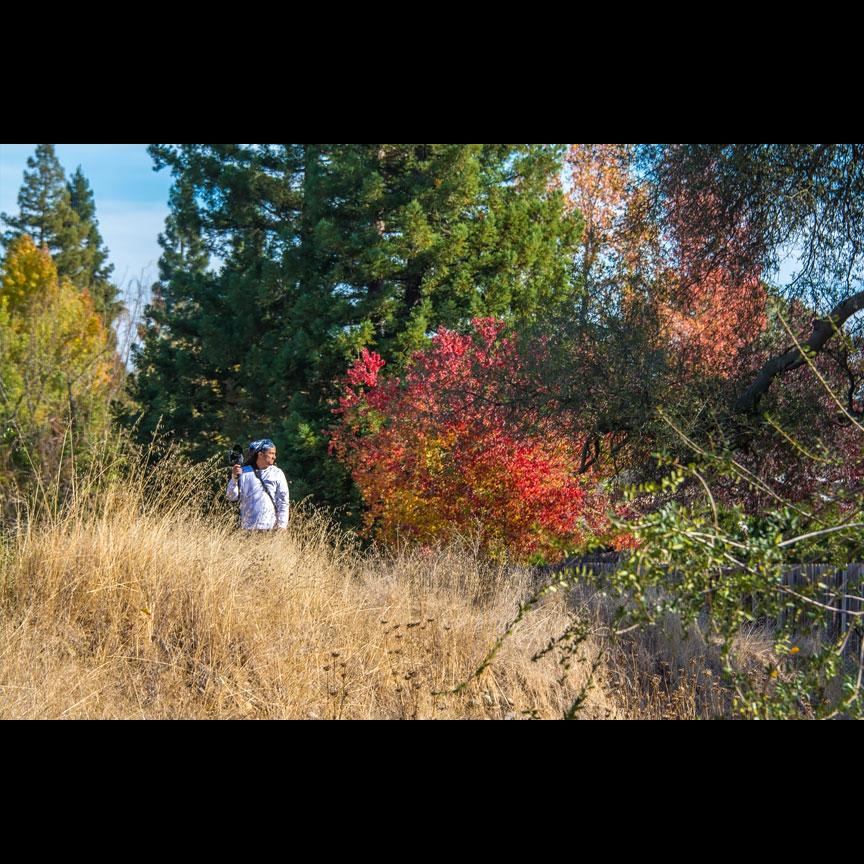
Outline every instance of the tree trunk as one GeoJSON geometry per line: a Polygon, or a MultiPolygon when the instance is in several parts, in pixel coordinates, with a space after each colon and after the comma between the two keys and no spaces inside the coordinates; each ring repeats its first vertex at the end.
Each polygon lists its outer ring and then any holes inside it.
{"type": "Polygon", "coordinates": [[[800,347],[796,346],[789,349],[782,355],[769,361],[762,369],[754,381],[734,405],[732,414],[739,415],[754,412],[763,396],[767,393],[776,377],[798,368],[805,363],[807,356],[814,357],[820,353],[827,343],[851,316],[864,309],[864,292],[859,292],[840,303],[828,317],[814,322],[813,331],[807,342],[800,347]]]}

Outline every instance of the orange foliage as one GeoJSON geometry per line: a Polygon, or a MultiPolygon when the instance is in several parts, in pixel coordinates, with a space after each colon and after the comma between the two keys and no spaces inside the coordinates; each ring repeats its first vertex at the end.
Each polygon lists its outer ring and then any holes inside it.
{"type": "Polygon", "coordinates": [[[767,324],[765,291],[759,279],[753,278],[743,284],[726,272],[707,271],[691,282],[681,301],[661,303],[658,314],[663,327],[663,336],[668,342],[672,353],[678,358],[680,380],[687,380],[695,374],[724,378],[734,375],[744,363],[753,364],[753,346],[767,324]]]}
{"type": "Polygon", "coordinates": [[[677,198],[669,205],[671,235],[661,239],[643,216],[643,188],[633,180],[629,163],[630,144],[571,144],[567,159],[569,201],[585,218],[583,265],[588,291],[596,290],[598,282],[617,281],[617,294],[626,302],[641,302],[630,293],[628,275],[638,266],[643,284],[650,285],[652,290],[640,301],[654,308],[660,328],[655,337],[677,361],[682,382],[698,374],[725,377],[737,371],[766,325],[765,294],[758,270],[750,266],[751,242],[745,225],[738,225],[731,235],[727,232],[721,253],[708,260],[704,232],[722,222],[717,201],[704,191],[695,192],[682,180],[677,198]],[[605,261],[605,271],[597,266],[605,261]]]}
{"type": "Polygon", "coordinates": [[[753,253],[756,247],[743,217],[735,222],[710,191],[710,183],[695,185],[682,177],[676,195],[669,203],[669,217],[678,267],[677,289],[664,310],[663,318],[671,338],[679,351],[685,374],[700,372],[722,377],[732,375],[750,355],[756,341],[767,325],[766,296],[761,280],[761,270],[753,253]],[[723,225],[722,242],[711,242],[710,237],[718,227],[723,225]]]}

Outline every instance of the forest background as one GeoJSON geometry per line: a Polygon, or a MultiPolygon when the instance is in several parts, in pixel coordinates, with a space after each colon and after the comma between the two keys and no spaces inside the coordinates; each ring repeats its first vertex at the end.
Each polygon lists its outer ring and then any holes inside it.
{"type": "MultiPolygon", "coordinates": [[[[123,463],[105,459],[135,445],[146,452],[147,466],[211,465],[226,469],[230,447],[264,436],[275,439],[294,499],[321,509],[369,547],[418,550],[427,555],[455,540],[469,541],[477,558],[499,564],[552,565],[595,550],[621,552],[620,593],[636,603],[641,624],[654,622],[659,607],[649,588],[669,589],[669,567],[688,573],[671,606],[686,617],[703,613],[705,597],[737,604],[731,622],[778,616],[752,599],[763,589],[772,597],[786,566],[827,561],[838,568],[861,559],[861,246],[864,201],[861,145],[849,144],[380,144],[153,144],[154,168],[171,172],[172,186],[157,280],[147,288],[148,305],[131,323],[136,338],[127,359],[117,337],[122,322],[130,323],[99,232],[96,203],[81,170],[68,177],[50,145],[39,145],[25,172],[17,214],[3,214],[0,300],[0,472],[4,533],[13,536],[39,516],[39,502],[69,500],[83,474],[107,477],[123,463]],[[735,581],[717,590],[716,567],[734,568],[735,581]]],[[[802,679],[851,681],[844,644],[830,645],[791,678],[798,694],[802,679]]],[[[225,477],[216,470],[206,505],[218,507],[225,477]]],[[[847,711],[860,693],[860,678],[840,700],[847,711]]]]}

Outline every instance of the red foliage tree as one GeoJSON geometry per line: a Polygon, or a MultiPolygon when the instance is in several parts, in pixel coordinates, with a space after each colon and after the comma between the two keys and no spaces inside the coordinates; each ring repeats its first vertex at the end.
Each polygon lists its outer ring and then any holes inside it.
{"type": "Polygon", "coordinates": [[[348,373],[345,392],[336,411],[340,422],[332,432],[331,450],[348,465],[368,507],[367,530],[375,539],[389,544],[404,540],[428,545],[462,536],[478,539],[486,553],[520,561],[538,557],[551,562],[605,534],[608,499],[593,474],[578,475],[579,450],[534,409],[520,404],[520,394],[532,387],[521,364],[518,338],[504,334],[503,323],[492,319],[475,319],[473,332],[463,335],[441,328],[427,350],[415,353],[402,378],[382,376],[384,363],[378,355],[365,349],[348,373]]]}

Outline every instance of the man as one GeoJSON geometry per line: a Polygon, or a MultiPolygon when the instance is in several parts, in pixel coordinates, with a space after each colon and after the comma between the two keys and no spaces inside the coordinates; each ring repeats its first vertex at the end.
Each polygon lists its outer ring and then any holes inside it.
{"type": "Polygon", "coordinates": [[[287,480],[282,470],[276,466],[276,447],[270,439],[261,439],[250,443],[243,464],[233,465],[226,493],[228,501],[240,501],[240,525],[243,529],[266,531],[276,528],[282,530],[287,529],[289,518],[289,490],[287,480]]]}

